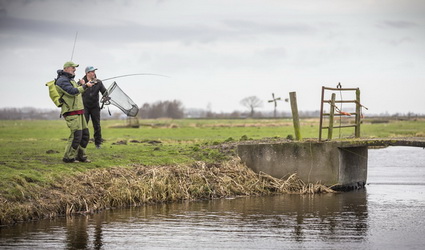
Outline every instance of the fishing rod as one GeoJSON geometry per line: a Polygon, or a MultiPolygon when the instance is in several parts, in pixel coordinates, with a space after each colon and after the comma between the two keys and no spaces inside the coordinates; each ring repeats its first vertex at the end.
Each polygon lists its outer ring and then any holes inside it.
{"type": "MultiPolygon", "coordinates": [[[[122,111],[128,115],[130,115],[128,113],[136,107],[138,109],[136,104],[132,105],[131,109],[127,110],[120,105],[115,101],[112,100],[111,95],[112,93],[116,88],[124,94],[127,98],[126,104],[130,103],[134,103],[133,102],[118,86],[116,82],[115,82],[108,88],[107,93],[107,95],[102,98],[101,102],[102,104],[101,109],[103,109],[104,105],[108,105],[112,104],[116,106],[122,110],[122,111]]],[[[165,77],[169,77],[169,76],[157,74],[149,73],[136,73],[132,74],[129,74],[106,78],[99,81],[105,81],[124,77],[142,75],[151,75],[165,77]]],[[[108,111],[110,115],[112,115],[111,114],[108,106],[108,111]]],[[[93,83],[95,84],[98,82],[96,81],[93,83]]]]}
{"type": "MultiPolygon", "coordinates": [[[[126,77],[130,76],[145,75],[151,75],[165,77],[169,77],[169,76],[157,74],[149,73],[135,73],[133,74],[129,74],[117,76],[103,79],[99,80],[102,81],[106,81],[118,78],[126,77]]],[[[95,84],[96,84],[98,79],[94,78],[91,82],[95,84]]]]}
{"type": "Polygon", "coordinates": [[[70,61],[74,60],[73,59],[73,57],[75,49],[77,39],[78,33],[78,32],[77,30],[75,37],[73,46],[72,53],[70,61]]]}
{"type": "MultiPolygon", "coordinates": [[[[151,75],[165,77],[169,77],[169,76],[157,74],[149,73],[136,73],[134,74],[129,74],[117,76],[103,79],[100,79],[101,82],[106,81],[118,78],[126,77],[130,76],[145,75],[151,75]]],[[[89,82],[96,84],[98,79],[95,77],[96,78],[89,82]]]]}
{"type": "Polygon", "coordinates": [[[105,81],[114,79],[119,78],[131,76],[144,75],[151,75],[165,77],[169,77],[169,76],[157,74],[149,73],[136,73],[134,74],[129,74],[117,76],[104,79],[100,80],[103,81],[105,81]]]}

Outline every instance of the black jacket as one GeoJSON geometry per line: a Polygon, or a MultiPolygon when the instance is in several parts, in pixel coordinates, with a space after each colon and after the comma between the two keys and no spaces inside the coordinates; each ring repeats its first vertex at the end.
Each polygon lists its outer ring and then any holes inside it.
{"type": "MultiPolygon", "coordinates": [[[[87,108],[100,108],[99,103],[99,94],[100,92],[103,96],[107,96],[107,90],[103,84],[99,79],[96,79],[96,84],[91,87],[87,88],[85,92],[83,94],[83,99],[84,107],[87,108]]],[[[83,78],[86,83],[88,82],[87,76],[83,76],[85,77],[83,78]]]]}

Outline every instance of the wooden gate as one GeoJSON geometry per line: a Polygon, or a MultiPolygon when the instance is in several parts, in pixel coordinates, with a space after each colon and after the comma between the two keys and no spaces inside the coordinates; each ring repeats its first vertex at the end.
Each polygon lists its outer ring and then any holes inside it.
{"type": "Polygon", "coordinates": [[[322,130],[327,129],[328,133],[327,140],[332,140],[334,128],[345,128],[354,127],[355,131],[355,138],[359,138],[360,136],[361,113],[360,92],[359,88],[342,88],[340,84],[338,84],[337,88],[333,88],[327,87],[322,86],[321,108],[320,115],[319,141],[322,141],[322,130]],[[349,116],[349,117],[353,116],[354,120],[353,124],[348,124],[342,125],[342,124],[335,126],[334,121],[335,116],[349,116]],[[355,104],[355,112],[345,112],[338,108],[336,104],[348,103],[355,104]],[[336,92],[350,92],[355,94],[355,100],[342,100],[342,93],[340,99],[336,99],[336,92]],[[325,103],[329,104],[329,113],[325,113],[324,108],[325,103]],[[324,117],[329,117],[329,125],[327,126],[324,125],[324,117]],[[325,93],[326,91],[331,93],[331,99],[325,99],[325,93]]]}

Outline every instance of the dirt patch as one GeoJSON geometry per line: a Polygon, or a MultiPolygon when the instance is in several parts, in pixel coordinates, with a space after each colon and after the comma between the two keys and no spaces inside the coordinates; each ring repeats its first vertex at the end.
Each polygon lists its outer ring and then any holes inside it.
{"type": "Polygon", "coordinates": [[[153,145],[162,144],[162,142],[157,140],[139,140],[141,141],[137,140],[134,139],[129,141],[132,143],[145,143],[153,145]]]}
{"type": "Polygon", "coordinates": [[[127,145],[127,141],[125,140],[122,140],[112,143],[112,145],[127,145]]]}
{"type": "Polygon", "coordinates": [[[46,154],[56,154],[60,152],[56,150],[55,150],[48,150],[47,149],[46,154]]]}

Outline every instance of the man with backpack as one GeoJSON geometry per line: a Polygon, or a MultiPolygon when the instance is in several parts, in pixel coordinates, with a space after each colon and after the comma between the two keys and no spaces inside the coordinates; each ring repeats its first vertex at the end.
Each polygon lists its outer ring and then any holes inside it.
{"type": "Polygon", "coordinates": [[[84,114],[87,124],[88,124],[91,118],[93,126],[94,132],[94,140],[96,148],[100,149],[102,143],[102,139],[100,121],[100,111],[101,109],[99,105],[99,92],[104,96],[108,96],[107,90],[103,84],[102,81],[96,78],[96,73],[94,72],[98,69],[92,66],[87,66],[85,69],[85,74],[86,74],[80,82],[82,84],[91,83],[95,85],[83,93],[83,97],[84,109],[85,110],[84,114]]]}
{"type": "Polygon", "coordinates": [[[76,68],[80,65],[70,61],[63,64],[63,70],[57,70],[58,76],[56,82],[56,88],[58,93],[61,97],[60,100],[62,104],[61,107],[61,114],[64,118],[71,133],[68,140],[63,159],[64,163],[83,162],[90,162],[87,158],[86,153],[86,149],[89,139],[89,132],[85,118],[83,116],[84,112],[84,108],[81,94],[88,88],[94,86],[90,82],[82,84],[80,87],[74,80],[76,68]]]}

